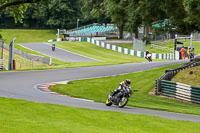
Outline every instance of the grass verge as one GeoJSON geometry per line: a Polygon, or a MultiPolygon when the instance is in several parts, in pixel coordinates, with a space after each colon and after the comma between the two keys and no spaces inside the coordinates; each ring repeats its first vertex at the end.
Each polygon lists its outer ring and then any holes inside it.
{"type": "Polygon", "coordinates": [[[122,133],[126,132],[131,133],[135,132],[138,133],[153,133],[158,132],[167,133],[171,132],[182,133],[194,133],[199,132],[200,128],[200,123],[176,120],[171,120],[163,118],[144,115],[138,115],[130,114],[115,112],[101,111],[85,109],[56,105],[39,103],[30,102],[22,100],[17,100],[4,98],[0,98],[0,132],[5,133],[36,133],[40,132],[47,133],[80,133],[78,132],[87,133],[122,133]]]}
{"type": "Polygon", "coordinates": [[[145,58],[141,58],[129,55],[128,55],[114,51],[103,48],[87,42],[68,42],[64,41],[66,42],[57,42],[56,45],[57,46],[63,49],[71,51],[88,57],[96,59],[101,61],[101,64],[108,63],[108,62],[112,64],[132,63],[137,62],[142,62],[147,60],[145,58]]]}
{"type": "Polygon", "coordinates": [[[138,107],[159,110],[174,112],[193,114],[195,114],[200,115],[200,106],[198,105],[184,103],[179,101],[175,101],[170,99],[151,95],[149,95],[149,93],[154,87],[155,89],[155,80],[159,78],[164,72],[167,69],[178,67],[180,65],[172,65],[174,66],[170,66],[151,70],[140,72],[128,74],[102,78],[88,79],[74,81],[70,81],[68,84],[64,85],[56,85],[53,89],[49,88],[53,91],[63,94],[70,95],[70,96],[93,100],[99,102],[105,102],[105,101],[107,97],[110,92],[117,88],[119,83],[127,78],[131,78],[132,82],[131,86],[134,91],[134,93],[130,98],[128,104],[128,106],[138,107]]]}
{"type": "Polygon", "coordinates": [[[177,82],[183,83],[194,86],[200,86],[199,78],[200,76],[200,66],[196,66],[198,67],[194,67],[186,69],[181,71],[174,77],[173,77],[172,81],[177,82]]]}
{"type": "MultiPolygon", "coordinates": [[[[35,69],[44,68],[48,67],[48,65],[38,62],[27,59],[15,54],[14,57],[16,58],[14,58],[16,61],[16,70],[29,70],[34,68],[35,69]]],[[[8,67],[9,53],[10,52],[4,49],[4,55],[3,53],[4,60],[4,64],[5,68],[9,68],[8,67]]]]}
{"type": "Polygon", "coordinates": [[[52,38],[56,38],[56,30],[41,30],[25,29],[0,29],[0,34],[4,37],[2,38],[7,40],[5,42],[6,44],[10,44],[10,43],[14,37],[16,37],[16,41],[14,42],[19,43],[25,43],[42,42],[46,42],[47,40],[51,40],[52,38]]]}

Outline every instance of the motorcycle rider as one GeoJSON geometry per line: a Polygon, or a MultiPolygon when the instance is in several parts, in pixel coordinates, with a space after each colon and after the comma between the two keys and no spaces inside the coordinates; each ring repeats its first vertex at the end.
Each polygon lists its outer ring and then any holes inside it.
{"type": "Polygon", "coordinates": [[[55,44],[52,44],[52,51],[55,51],[55,44]]]}
{"type": "Polygon", "coordinates": [[[150,62],[152,61],[150,54],[151,53],[147,50],[146,49],[146,54],[145,58],[150,62]]]}
{"type": "Polygon", "coordinates": [[[194,56],[193,52],[191,48],[189,48],[187,52],[188,54],[188,59],[193,59],[194,57],[194,56]]]}
{"type": "Polygon", "coordinates": [[[131,80],[129,79],[125,79],[127,80],[123,81],[118,85],[120,85],[118,89],[117,87],[116,91],[115,89],[114,92],[110,94],[110,97],[112,97],[123,89],[127,89],[131,90],[130,83],[131,85],[131,80]]]}
{"type": "Polygon", "coordinates": [[[149,53],[150,55],[150,53],[147,49],[146,52],[146,58],[149,53]]]}

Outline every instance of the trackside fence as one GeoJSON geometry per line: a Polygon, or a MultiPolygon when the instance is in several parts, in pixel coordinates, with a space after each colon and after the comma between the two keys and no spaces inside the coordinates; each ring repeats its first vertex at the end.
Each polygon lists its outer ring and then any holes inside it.
{"type": "Polygon", "coordinates": [[[165,71],[165,75],[164,73],[160,78],[156,80],[156,90],[155,94],[158,95],[162,95],[171,97],[182,100],[189,102],[200,104],[200,87],[197,87],[181,83],[175,82],[170,81],[176,74],[182,70],[193,67],[198,66],[200,66],[200,57],[197,57],[191,61],[177,68],[172,69],[168,70],[165,71]]]}
{"type": "MultiPolygon", "coordinates": [[[[37,61],[42,63],[45,64],[49,64],[50,66],[51,62],[51,58],[48,58],[36,55],[27,53],[22,51],[15,48],[14,49],[14,53],[19,55],[25,58],[30,60],[34,61],[38,60],[37,61]]],[[[4,48],[7,50],[9,50],[9,46],[8,45],[4,45],[4,48]]]]}

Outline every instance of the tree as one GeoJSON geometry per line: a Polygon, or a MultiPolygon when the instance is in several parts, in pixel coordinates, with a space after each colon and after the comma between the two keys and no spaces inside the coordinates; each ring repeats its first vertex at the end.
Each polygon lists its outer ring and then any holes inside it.
{"type": "Polygon", "coordinates": [[[162,0],[160,4],[160,8],[165,12],[169,19],[171,24],[175,26],[176,27],[176,31],[181,33],[185,33],[187,30],[186,25],[183,20],[186,16],[185,8],[183,2],[183,0],[162,0]]]}
{"type": "Polygon", "coordinates": [[[129,0],[129,4],[126,10],[127,10],[128,18],[128,23],[126,23],[126,27],[128,27],[128,31],[132,33],[135,33],[135,37],[138,38],[138,27],[144,27],[144,40],[148,41],[148,28],[151,27],[153,22],[162,20],[166,18],[167,17],[165,13],[160,9],[160,1],[158,0],[150,0],[152,1],[144,0],[129,0]]]}
{"type": "Polygon", "coordinates": [[[119,1],[113,0],[85,0],[84,3],[83,8],[82,6],[82,11],[86,19],[91,18],[95,19],[99,22],[102,23],[106,23],[110,21],[114,23],[119,29],[119,37],[121,38],[123,37],[123,33],[124,27],[126,20],[125,7],[128,5],[127,0],[117,0],[119,1]]]}
{"type": "Polygon", "coordinates": [[[43,23],[51,28],[71,28],[76,26],[76,23],[78,18],[81,19],[81,10],[80,12],[81,5],[80,0],[48,0],[48,5],[41,5],[33,7],[35,8],[35,9],[33,13],[32,18],[38,21],[39,22],[43,23]]]}
{"type": "Polygon", "coordinates": [[[110,16],[107,16],[106,13],[104,4],[104,0],[83,0],[84,2],[82,3],[84,3],[81,9],[82,12],[84,16],[85,21],[86,20],[91,20],[98,21],[96,22],[103,24],[101,23],[106,23],[110,21],[110,16]]]}
{"type": "Polygon", "coordinates": [[[128,0],[104,0],[104,4],[106,12],[106,15],[110,17],[112,22],[118,27],[119,31],[119,38],[121,39],[123,38],[123,34],[125,23],[126,23],[128,18],[127,19],[126,8],[128,5],[128,0]]]}
{"type": "Polygon", "coordinates": [[[15,22],[20,21],[18,22],[22,22],[23,17],[24,17],[23,15],[27,8],[28,4],[33,3],[39,2],[43,0],[0,0],[0,11],[7,9],[11,10],[11,12],[13,15],[15,19],[15,22]]]}
{"type": "Polygon", "coordinates": [[[27,10],[26,10],[23,15],[23,24],[18,23],[14,23],[12,19],[10,14],[11,10],[3,10],[0,14],[0,19],[3,19],[0,21],[0,25],[4,27],[8,27],[13,28],[17,27],[22,28],[48,28],[66,28],[68,29],[76,27],[76,23],[77,19],[80,19],[82,24],[82,15],[80,10],[81,6],[81,0],[47,0],[44,2],[36,3],[27,5],[27,10]]]}
{"type": "Polygon", "coordinates": [[[200,18],[199,20],[200,16],[200,1],[198,0],[184,0],[184,4],[186,15],[186,16],[184,20],[185,24],[186,22],[189,28],[190,28],[190,31],[195,31],[200,32],[200,18]]]}
{"type": "Polygon", "coordinates": [[[138,6],[139,4],[139,0],[129,0],[129,4],[126,9],[126,13],[128,16],[127,23],[126,21],[125,26],[127,30],[128,31],[132,34],[133,33],[135,33],[135,38],[138,38],[138,27],[142,26],[142,20],[141,15],[140,15],[138,6]]]}

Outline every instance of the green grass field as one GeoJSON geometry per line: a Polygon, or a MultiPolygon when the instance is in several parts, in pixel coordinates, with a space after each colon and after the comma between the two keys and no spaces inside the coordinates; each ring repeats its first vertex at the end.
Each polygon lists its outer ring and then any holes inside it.
{"type": "Polygon", "coordinates": [[[121,113],[117,112],[101,111],[85,109],[56,105],[39,103],[30,102],[22,100],[17,100],[4,98],[0,98],[0,133],[36,133],[40,132],[45,133],[103,133],[125,133],[123,132],[132,133],[173,133],[195,133],[199,132],[200,128],[200,123],[176,120],[172,120],[163,118],[144,115],[140,115],[121,113]]]}
{"type": "Polygon", "coordinates": [[[50,40],[56,38],[56,30],[40,30],[24,29],[0,29],[0,34],[2,35],[3,39],[6,39],[5,43],[8,45],[9,43],[10,45],[10,43],[14,37],[16,37],[16,41],[14,42],[18,43],[22,43],[39,42],[47,42],[45,41],[50,40]]]}
{"type": "Polygon", "coordinates": [[[189,104],[177,101],[176,101],[166,98],[150,95],[149,94],[150,91],[155,88],[155,80],[159,78],[165,71],[166,69],[170,69],[178,66],[180,65],[175,65],[173,66],[165,67],[147,71],[128,74],[102,78],[88,79],[74,81],[70,81],[68,84],[64,85],[57,85],[51,89],[53,91],[75,97],[79,97],[81,98],[93,100],[99,102],[105,102],[106,99],[110,92],[117,88],[119,83],[127,78],[131,78],[132,82],[131,86],[134,91],[134,93],[129,100],[128,105],[129,106],[137,107],[146,108],[157,110],[162,110],[166,111],[183,113],[194,114],[200,115],[200,107],[199,105],[189,104]]]}
{"type": "Polygon", "coordinates": [[[115,64],[130,63],[146,61],[146,59],[145,58],[135,57],[136,56],[127,55],[117,52],[103,48],[87,42],[59,42],[55,44],[60,48],[68,50],[82,55],[96,59],[101,61],[101,63],[111,63],[115,64]]]}

